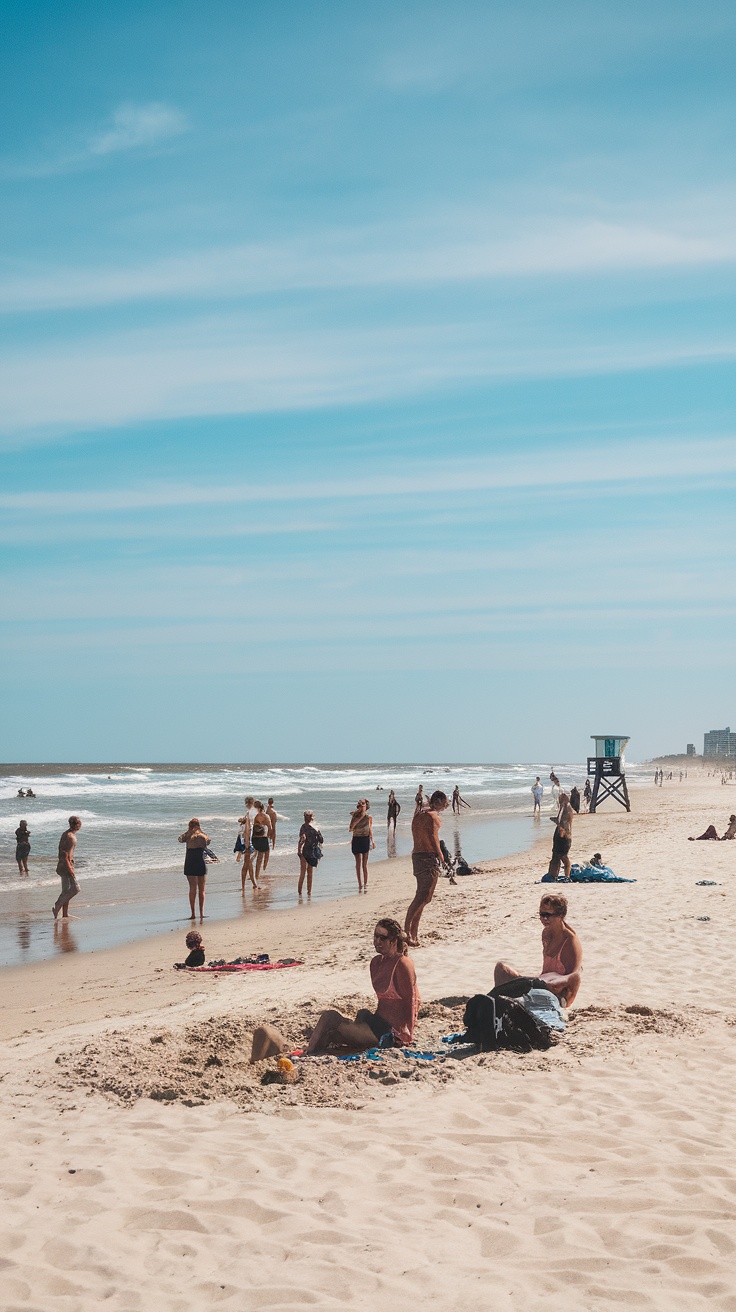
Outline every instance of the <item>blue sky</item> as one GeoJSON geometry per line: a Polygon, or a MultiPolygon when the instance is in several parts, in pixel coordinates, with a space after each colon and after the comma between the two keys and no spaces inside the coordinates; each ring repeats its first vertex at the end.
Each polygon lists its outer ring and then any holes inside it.
{"type": "Polygon", "coordinates": [[[580,760],[594,731],[629,732],[633,758],[675,749],[736,718],[733,696],[736,286],[734,12],[729,4],[356,4],[224,3],[68,4],[3,5],[0,170],[0,404],[4,759],[9,760],[580,760]]]}

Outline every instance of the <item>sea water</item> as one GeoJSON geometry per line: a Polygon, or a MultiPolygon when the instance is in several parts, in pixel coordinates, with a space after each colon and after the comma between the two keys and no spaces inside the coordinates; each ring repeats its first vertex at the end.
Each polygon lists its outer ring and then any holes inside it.
{"type": "MultiPolygon", "coordinates": [[[[427,796],[441,788],[449,797],[456,783],[470,806],[458,819],[449,810],[443,815],[442,835],[451,852],[471,862],[528,849],[544,824],[552,835],[549,817],[554,814],[547,763],[485,765],[176,765],[16,766],[0,768],[0,966],[41,959],[59,951],[92,950],[187,925],[189,888],[183,873],[184,849],[176,839],[196,815],[221,861],[208,867],[206,912],[209,919],[226,918],[297,903],[297,839],[305,808],[312,810],[324,838],[324,857],[314,876],[313,901],[348,895],[358,890],[347,825],[358,798],[368,796],[374,821],[375,859],[407,855],[411,850],[411,819],[419,783],[427,796]],[[265,801],[272,796],[278,813],[277,840],[259,893],[248,887],[243,901],[233,849],[246,794],[265,801]],[[55,928],[50,909],[61,888],[56,870],[58,841],[71,813],[83,820],[77,843],[76,868],[82,891],[70,906],[73,918],[62,936],[55,928]],[[16,826],[23,817],[31,833],[30,877],[21,879],[14,859],[16,826]],[[541,820],[532,820],[531,786],[537,773],[546,785],[541,820]],[[387,801],[392,787],[402,808],[395,836],[386,830],[387,801]],[[18,799],[17,790],[31,786],[37,798],[18,799]]],[[[584,765],[555,766],[563,786],[585,781],[584,765]]],[[[636,783],[637,769],[629,767],[629,783],[636,783]]]]}

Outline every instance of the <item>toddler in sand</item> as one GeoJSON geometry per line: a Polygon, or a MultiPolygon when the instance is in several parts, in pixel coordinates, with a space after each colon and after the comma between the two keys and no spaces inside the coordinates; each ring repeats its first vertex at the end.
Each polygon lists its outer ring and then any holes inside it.
{"type": "Polygon", "coordinates": [[[202,937],[197,931],[189,931],[186,936],[185,943],[186,947],[190,949],[189,954],[184,963],[175,963],[175,968],[180,969],[205,965],[205,955],[202,937]]]}

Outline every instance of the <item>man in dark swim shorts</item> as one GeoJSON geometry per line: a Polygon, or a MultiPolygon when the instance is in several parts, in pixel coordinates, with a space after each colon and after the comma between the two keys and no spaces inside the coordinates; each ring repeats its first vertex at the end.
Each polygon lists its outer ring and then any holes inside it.
{"type": "Polygon", "coordinates": [[[439,843],[440,816],[449,804],[446,795],[438,790],[432,794],[428,811],[424,809],[418,800],[412,823],[413,846],[412,863],[417,886],[417,892],[407,911],[405,922],[405,932],[410,946],[416,946],[419,923],[424,909],[432,899],[436,887],[440,864],[444,858],[439,843]]]}
{"type": "Polygon", "coordinates": [[[552,856],[549,865],[548,874],[551,878],[558,879],[561,865],[564,869],[564,878],[569,880],[571,864],[569,857],[572,838],[572,825],[574,812],[567,794],[561,792],[559,800],[559,810],[553,840],[552,856]]]}

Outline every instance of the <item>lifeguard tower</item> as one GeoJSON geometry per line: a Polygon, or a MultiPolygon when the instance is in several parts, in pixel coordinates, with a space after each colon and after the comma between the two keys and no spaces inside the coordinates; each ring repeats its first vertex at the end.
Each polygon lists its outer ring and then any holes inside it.
{"type": "Polygon", "coordinates": [[[601,802],[610,797],[617,801],[629,812],[630,804],[625,775],[624,751],[630,739],[626,736],[604,736],[592,735],[595,745],[595,755],[587,757],[587,773],[589,777],[593,776],[594,780],[589,811],[593,814],[601,802]]]}

